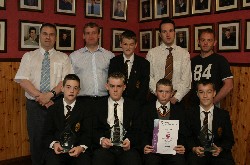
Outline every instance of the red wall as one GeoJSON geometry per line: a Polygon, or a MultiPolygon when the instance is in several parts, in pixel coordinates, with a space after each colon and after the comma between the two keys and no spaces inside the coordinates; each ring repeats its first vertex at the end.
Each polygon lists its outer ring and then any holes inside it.
{"type": "MultiPolygon", "coordinates": [[[[103,0],[103,6],[104,4],[103,13],[103,19],[91,19],[85,18],[85,0],[77,0],[76,7],[76,16],[57,14],[54,13],[54,6],[55,0],[44,0],[44,13],[38,12],[22,11],[18,11],[18,0],[6,0],[6,10],[0,10],[0,19],[7,19],[7,53],[0,53],[0,58],[21,58],[26,51],[19,51],[18,47],[19,37],[19,20],[25,20],[42,22],[46,22],[62,24],[76,25],[76,40],[75,49],[78,49],[84,46],[82,37],[83,29],[84,24],[91,21],[98,23],[99,25],[103,27],[103,47],[109,50],[111,49],[111,41],[112,37],[111,30],[113,28],[127,28],[135,31],[138,35],[139,31],[139,26],[137,16],[138,4],[130,0],[128,1],[127,22],[115,21],[110,19],[110,8],[112,1],[107,0],[103,0]]],[[[136,51],[138,54],[138,49],[136,51]]],[[[67,52],[68,54],[71,52],[67,52]]]]}
{"type": "MultiPolygon", "coordinates": [[[[6,0],[6,10],[0,10],[0,19],[7,19],[7,53],[1,53],[0,58],[21,58],[26,51],[18,51],[19,33],[19,20],[26,20],[44,22],[56,23],[63,24],[76,25],[76,44],[75,49],[78,49],[84,46],[82,37],[83,27],[84,24],[90,21],[94,21],[103,27],[103,47],[109,50],[111,49],[111,42],[112,38],[111,29],[114,28],[127,28],[132,30],[136,32],[139,37],[139,29],[154,29],[159,27],[160,20],[148,22],[138,23],[138,3],[133,3],[136,1],[128,0],[127,22],[115,21],[110,19],[110,8],[112,1],[107,0],[103,0],[104,7],[103,12],[103,19],[91,19],[85,18],[85,12],[84,5],[85,1],[81,0],[77,0],[76,9],[76,16],[72,16],[59,14],[54,14],[54,0],[44,0],[44,13],[36,12],[22,11],[18,11],[18,3],[16,0],[12,1],[6,0]]],[[[190,33],[191,41],[190,46],[191,44],[190,52],[192,57],[198,53],[193,53],[193,45],[194,41],[193,24],[214,23],[216,32],[218,29],[217,24],[218,22],[234,20],[241,20],[241,37],[240,52],[219,52],[223,55],[232,63],[250,63],[250,52],[244,52],[245,24],[245,20],[250,18],[250,10],[241,10],[237,11],[227,12],[223,13],[199,16],[193,16],[182,18],[175,18],[176,26],[180,26],[191,25],[191,35],[190,33]]],[[[137,53],[145,57],[146,53],[140,53],[137,47],[136,52],[137,53]]]]}

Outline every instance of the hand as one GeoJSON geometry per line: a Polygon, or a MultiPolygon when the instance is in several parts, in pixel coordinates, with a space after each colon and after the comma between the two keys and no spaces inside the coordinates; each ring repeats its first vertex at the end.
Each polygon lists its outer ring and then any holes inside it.
{"type": "Polygon", "coordinates": [[[78,157],[80,153],[82,153],[84,150],[85,149],[80,146],[76,146],[78,147],[74,147],[69,151],[69,155],[73,157],[78,157]]]}
{"type": "Polygon", "coordinates": [[[36,97],[36,101],[39,102],[40,105],[45,106],[45,104],[46,104],[50,101],[53,96],[54,95],[50,92],[46,92],[48,93],[40,93],[40,95],[36,97]]]}
{"type": "Polygon", "coordinates": [[[55,103],[51,100],[46,104],[45,105],[45,106],[47,109],[52,105],[55,103]]]}
{"type": "Polygon", "coordinates": [[[57,154],[61,154],[63,150],[63,149],[60,144],[60,143],[57,142],[53,144],[54,152],[57,154]]]}
{"type": "Polygon", "coordinates": [[[177,101],[178,103],[178,99],[174,98],[176,97],[172,97],[171,96],[170,101],[172,104],[176,104],[177,101]]]}
{"type": "Polygon", "coordinates": [[[110,140],[111,139],[103,138],[101,141],[101,146],[104,148],[110,148],[112,145],[113,147],[113,145],[110,140]]]}
{"type": "Polygon", "coordinates": [[[180,154],[184,154],[185,152],[185,147],[182,145],[176,145],[178,146],[174,147],[174,149],[176,152],[176,153],[180,154]]]}
{"type": "Polygon", "coordinates": [[[130,141],[126,139],[123,141],[123,142],[122,146],[124,151],[128,151],[130,148],[130,141]]]}
{"type": "Polygon", "coordinates": [[[222,150],[222,148],[221,147],[217,147],[214,143],[213,146],[214,149],[211,151],[213,156],[218,156],[222,150]]]}
{"type": "Polygon", "coordinates": [[[199,146],[200,147],[193,147],[193,149],[192,149],[195,154],[200,157],[206,156],[204,154],[204,148],[199,146]]]}
{"type": "Polygon", "coordinates": [[[144,147],[144,154],[148,154],[153,152],[154,151],[153,146],[147,145],[144,147]]]}

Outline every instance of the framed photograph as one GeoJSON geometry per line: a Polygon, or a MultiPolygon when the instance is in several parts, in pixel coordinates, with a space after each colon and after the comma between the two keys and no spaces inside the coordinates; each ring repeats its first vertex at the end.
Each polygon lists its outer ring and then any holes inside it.
{"type": "Polygon", "coordinates": [[[238,20],[234,20],[236,21],[224,22],[218,23],[218,51],[240,51],[240,21],[238,20]]]}
{"type": "Polygon", "coordinates": [[[238,9],[238,0],[214,0],[216,1],[215,4],[215,11],[218,12],[222,12],[234,10],[238,9]]]}
{"type": "Polygon", "coordinates": [[[206,14],[211,13],[211,0],[193,0],[192,3],[193,1],[192,6],[192,14],[206,14]]]}
{"type": "Polygon", "coordinates": [[[152,0],[139,0],[139,20],[140,22],[150,20],[152,20],[153,10],[152,0]]]}
{"type": "Polygon", "coordinates": [[[127,19],[127,0],[113,0],[111,12],[111,18],[115,20],[126,21],[127,19]]]}
{"type": "Polygon", "coordinates": [[[76,0],[55,0],[55,13],[59,14],[63,14],[76,15],[76,0]]]}
{"type": "Polygon", "coordinates": [[[188,16],[189,14],[190,5],[191,1],[189,0],[173,0],[173,9],[172,7],[173,11],[173,17],[188,16]]]}
{"type": "Polygon", "coordinates": [[[56,45],[56,49],[62,51],[74,51],[75,47],[75,26],[73,25],[63,25],[57,24],[56,26],[57,32],[56,45]]]}
{"type": "Polygon", "coordinates": [[[188,52],[190,49],[190,43],[189,45],[190,37],[190,26],[186,27],[186,26],[184,27],[176,27],[175,29],[176,35],[174,43],[178,46],[179,46],[187,50],[188,52]]]}
{"type": "Polygon", "coordinates": [[[112,29],[112,44],[111,42],[112,49],[110,49],[114,52],[121,52],[122,50],[121,46],[120,48],[120,44],[121,34],[126,30],[124,29],[112,29]]]}
{"type": "Polygon", "coordinates": [[[85,7],[85,16],[91,18],[102,18],[103,16],[103,0],[86,0],[85,7]]]}
{"type": "Polygon", "coordinates": [[[6,26],[7,22],[8,21],[0,19],[0,52],[2,53],[7,52],[7,40],[6,36],[7,32],[7,27],[6,29],[7,25],[6,26]]]}
{"type": "Polygon", "coordinates": [[[242,4],[241,2],[242,5],[240,6],[243,8],[250,8],[250,0],[241,0],[242,4]]]}
{"type": "Polygon", "coordinates": [[[41,22],[36,22],[24,21],[20,21],[20,36],[19,49],[22,50],[32,50],[38,48],[39,48],[39,42],[40,28],[42,24],[41,22]]]}
{"type": "Polygon", "coordinates": [[[163,18],[168,17],[170,16],[169,12],[170,8],[168,7],[170,7],[170,3],[168,2],[171,0],[154,0],[154,19],[159,19],[163,18]]]}
{"type": "Polygon", "coordinates": [[[245,51],[250,51],[250,31],[247,29],[250,29],[250,19],[248,19],[247,21],[246,19],[245,28],[245,51]]]}
{"type": "Polygon", "coordinates": [[[142,52],[147,51],[152,48],[152,30],[141,30],[140,33],[140,51],[142,52]]]}
{"type": "Polygon", "coordinates": [[[201,30],[209,28],[214,29],[214,25],[212,24],[201,24],[197,25],[194,25],[194,51],[192,52],[200,52],[200,50],[201,50],[199,45],[198,42],[198,38],[201,31],[201,30]]]}
{"type": "Polygon", "coordinates": [[[159,29],[156,29],[155,32],[155,46],[160,46],[161,44],[161,40],[160,33],[159,29]]]}
{"type": "Polygon", "coordinates": [[[0,10],[5,10],[6,9],[6,5],[4,4],[6,4],[5,0],[0,0],[0,10]]]}
{"type": "Polygon", "coordinates": [[[20,0],[18,1],[19,3],[19,10],[26,10],[30,11],[43,12],[43,0],[20,0]]]}

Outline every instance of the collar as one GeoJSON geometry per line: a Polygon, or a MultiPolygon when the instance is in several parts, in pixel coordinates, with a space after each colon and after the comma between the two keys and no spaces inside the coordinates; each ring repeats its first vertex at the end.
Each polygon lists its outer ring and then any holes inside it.
{"type": "Polygon", "coordinates": [[[176,51],[176,46],[178,46],[174,44],[171,46],[170,47],[165,45],[163,42],[160,46],[164,52],[167,48],[168,48],[172,47],[174,51],[175,49],[176,51]]]}
{"type": "Polygon", "coordinates": [[[119,106],[123,105],[124,99],[122,96],[121,99],[117,101],[112,100],[112,98],[110,96],[108,99],[109,100],[107,101],[113,105],[115,104],[113,103],[118,103],[118,105],[121,105],[119,106]]]}
{"type": "MultiPolygon", "coordinates": [[[[48,52],[49,52],[49,56],[51,56],[55,50],[54,48],[50,49],[48,52]]],[[[45,52],[46,52],[44,48],[40,47],[40,51],[43,56],[45,52]]]]}
{"type": "Polygon", "coordinates": [[[124,62],[124,64],[126,60],[130,60],[129,62],[132,63],[134,62],[134,52],[131,57],[128,59],[127,59],[125,55],[123,53],[124,62]]]}
{"type": "Polygon", "coordinates": [[[76,101],[76,100],[72,103],[71,104],[67,104],[64,98],[63,99],[64,108],[66,105],[72,106],[71,107],[72,110],[75,105],[76,101]]]}
{"type": "MultiPolygon", "coordinates": [[[[156,104],[156,109],[160,108],[162,105],[157,99],[156,104]]],[[[167,106],[167,109],[170,109],[170,101],[164,106],[167,106]]]]}
{"type": "Polygon", "coordinates": [[[211,112],[210,113],[212,116],[213,114],[214,105],[207,111],[201,106],[199,106],[200,108],[200,114],[204,112],[203,111],[207,112],[211,112]]]}
{"type": "MultiPolygon", "coordinates": [[[[98,45],[98,46],[95,52],[99,51],[103,52],[103,48],[98,45]]],[[[88,48],[88,47],[85,46],[83,49],[83,53],[86,52],[90,52],[88,48]]],[[[93,51],[93,53],[94,53],[94,52],[93,51]]]]}

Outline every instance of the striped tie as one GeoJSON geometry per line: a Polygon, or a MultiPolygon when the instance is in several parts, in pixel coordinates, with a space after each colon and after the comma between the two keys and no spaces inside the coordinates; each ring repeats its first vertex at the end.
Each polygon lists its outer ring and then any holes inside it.
{"type": "Polygon", "coordinates": [[[203,132],[206,136],[207,134],[207,138],[209,141],[208,127],[208,114],[211,112],[207,112],[203,111],[203,112],[205,115],[205,117],[203,121],[203,132]]]}
{"type": "Polygon", "coordinates": [[[169,51],[169,54],[166,60],[165,70],[165,74],[164,78],[169,80],[172,81],[173,71],[173,59],[172,52],[170,52],[174,49],[171,47],[166,49],[170,50],[169,51]]]}
{"type": "Polygon", "coordinates": [[[42,92],[46,92],[50,91],[50,65],[49,52],[46,51],[44,55],[44,58],[42,62],[41,80],[40,83],[40,91],[42,92]]]}

